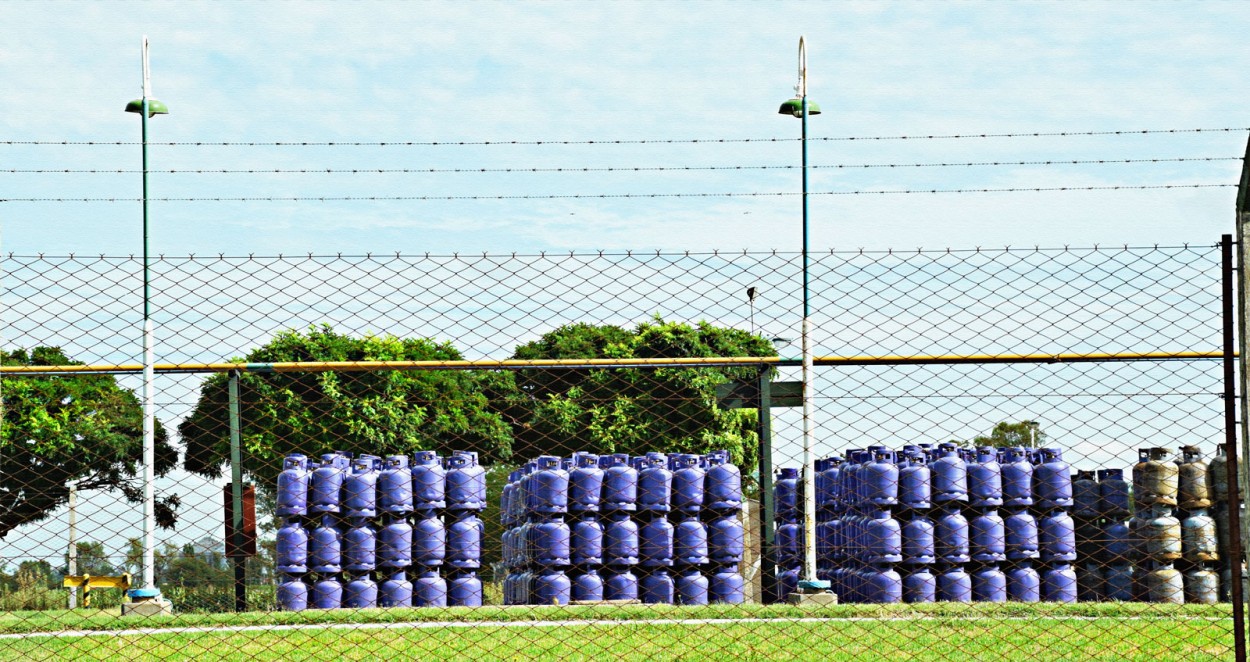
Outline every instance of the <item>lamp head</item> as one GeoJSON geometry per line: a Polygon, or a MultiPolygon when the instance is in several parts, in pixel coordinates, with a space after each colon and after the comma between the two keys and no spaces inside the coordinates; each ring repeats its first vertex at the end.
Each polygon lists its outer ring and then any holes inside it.
{"type": "MultiPolygon", "coordinates": [[[[150,97],[147,101],[149,118],[157,114],[168,114],[169,112],[167,107],[164,103],[150,97]]],[[[143,99],[137,99],[129,102],[126,106],[126,112],[139,113],[143,113],[143,99]]]]}
{"type": "MultiPolygon", "coordinates": [[[[801,98],[793,98],[782,103],[778,112],[783,115],[791,115],[797,118],[803,118],[803,102],[801,98]]],[[[808,101],[807,106],[807,112],[809,116],[814,115],[821,114],[821,110],[818,104],[808,101]]]]}

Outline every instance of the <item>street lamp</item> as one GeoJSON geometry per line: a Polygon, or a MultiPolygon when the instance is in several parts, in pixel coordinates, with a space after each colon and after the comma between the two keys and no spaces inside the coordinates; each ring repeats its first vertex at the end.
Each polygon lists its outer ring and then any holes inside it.
{"type": "Polygon", "coordinates": [[[802,253],[803,311],[801,328],[803,424],[803,505],[805,546],[803,567],[799,584],[800,590],[821,591],[829,589],[829,582],[817,580],[816,573],[815,531],[815,471],[813,451],[814,442],[813,415],[813,362],[810,333],[808,170],[807,145],[807,116],[821,113],[819,106],[807,100],[807,70],[805,40],[801,35],[799,42],[798,59],[798,81],[795,89],[796,97],[781,103],[779,114],[795,116],[801,120],[802,176],[802,253]]]}
{"type": "Polygon", "coordinates": [[[139,113],[141,121],[142,166],[143,258],[143,439],[144,525],[142,588],[130,590],[130,597],[137,602],[160,600],[160,591],[155,585],[154,569],[155,527],[154,471],[155,455],[155,430],[153,329],[150,314],[149,231],[147,128],[148,119],[158,114],[168,114],[168,109],[164,103],[151,98],[148,46],[148,39],[145,35],[142,40],[142,98],[126,103],[126,112],[139,113]]]}
{"type": "Polygon", "coordinates": [[[1037,439],[1036,439],[1039,423],[1038,421],[1034,420],[1021,421],[1028,426],[1030,441],[1030,448],[1037,448],[1037,439]]]}

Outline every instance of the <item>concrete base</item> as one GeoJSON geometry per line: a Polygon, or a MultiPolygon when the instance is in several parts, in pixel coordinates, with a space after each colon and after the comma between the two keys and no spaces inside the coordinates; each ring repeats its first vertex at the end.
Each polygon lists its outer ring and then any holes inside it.
{"type": "Polygon", "coordinates": [[[152,616],[173,615],[173,611],[172,602],[161,598],[137,600],[133,602],[129,602],[121,604],[121,610],[122,616],[127,616],[131,615],[148,617],[152,616]]]}
{"type": "Polygon", "coordinates": [[[790,593],[787,597],[787,602],[792,605],[820,605],[825,606],[838,604],[837,595],[831,592],[824,591],[822,592],[813,592],[809,593],[799,592],[790,593]]]}

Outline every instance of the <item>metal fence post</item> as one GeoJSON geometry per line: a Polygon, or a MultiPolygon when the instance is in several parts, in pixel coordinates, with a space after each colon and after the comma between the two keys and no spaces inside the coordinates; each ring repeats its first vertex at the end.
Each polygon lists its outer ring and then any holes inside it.
{"type": "Polygon", "coordinates": [[[760,520],[759,524],[760,556],[760,572],[762,597],[761,602],[768,605],[778,600],[773,553],[774,537],[773,523],[775,506],[773,498],[772,471],[771,422],[771,401],[770,367],[766,365],[760,367],[757,380],[758,404],[758,449],[760,520]]]}
{"type": "Polygon", "coordinates": [[[232,558],[234,573],[235,611],[242,612],[247,610],[246,584],[246,558],[243,554],[244,544],[244,518],[241,455],[241,419],[239,397],[239,371],[234,370],[229,373],[228,391],[229,396],[230,456],[232,488],[232,517],[235,554],[232,558]]]}
{"type": "Polygon", "coordinates": [[[1234,353],[1235,343],[1233,305],[1233,273],[1232,236],[1222,235],[1221,244],[1222,263],[1221,296],[1223,327],[1223,381],[1225,416],[1225,437],[1227,457],[1229,546],[1231,582],[1230,593],[1234,626],[1235,659],[1239,662],[1246,661],[1246,639],[1241,569],[1242,553],[1240,505],[1241,501],[1238,466],[1236,419],[1236,387],[1234,353]]]}

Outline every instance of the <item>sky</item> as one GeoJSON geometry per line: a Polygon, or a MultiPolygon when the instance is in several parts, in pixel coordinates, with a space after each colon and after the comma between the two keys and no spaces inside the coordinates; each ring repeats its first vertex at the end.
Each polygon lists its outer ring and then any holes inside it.
{"type": "MultiPolygon", "coordinates": [[[[122,108],[141,93],[140,39],[150,38],[153,94],[172,111],[149,120],[152,253],[174,256],[540,253],[546,251],[795,251],[801,246],[800,122],[776,111],[794,93],[799,35],[808,45],[809,95],[824,111],[808,119],[812,250],[1211,244],[1232,228],[1235,187],[1247,141],[1244,80],[1250,64],[1246,3],[636,2],[0,3],[0,253],[127,256],[142,251],[139,119],[122,108]],[[871,191],[1194,185],[1202,188],[976,193],[850,194],[871,191]],[[1062,132],[1110,135],[917,139],[921,136],[1062,132]],[[1135,163],[1038,164],[1045,161],[1126,161],[1135,163]]],[[[202,520],[171,538],[187,542],[217,531],[216,486],[198,481],[202,520]]],[[[1034,416],[1028,399],[1017,405],[979,404],[951,415],[969,429],[1007,413],[1034,416]]],[[[21,546],[21,553],[55,556],[63,537],[61,512],[21,546]]],[[[205,334],[204,360],[239,355],[254,340],[205,334]]],[[[137,355],[137,339],[118,330],[116,343],[83,359],[124,360],[137,355]]],[[[852,438],[898,413],[879,408],[857,412],[861,425],[836,432],[852,438]]],[[[158,306],[158,356],[177,354],[166,307],[158,306]]],[[[88,495],[96,507],[135,529],[135,516],[106,495],[88,495]]],[[[767,331],[794,336],[793,291],[786,290],[787,307],[767,331]]],[[[1070,428],[1097,426],[1103,415],[1083,407],[1070,428]]],[[[0,335],[12,341],[18,321],[0,311],[0,335]]],[[[1048,390],[1045,374],[1020,371],[1021,380],[1048,390]]],[[[939,412],[921,407],[910,414],[919,425],[939,412]]],[[[793,417],[778,427],[793,442],[793,417]]],[[[195,480],[181,473],[163,485],[195,480]]]]}
{"type": "MultiPolygon", "coordinates": [[[[1235,183],[1248,132],[847,142],[846,137],[1247,127],[1242,84],[1250,50],[1242,33],[1250,8],[1241,3],[655,3],[645,2],[317,3],[49,3],[3,4],[0,70],[8,90],[0,100],[0,141],[139,141],[138,117],[121,111],[141,91],[140,38],[150,37],[153,94],[172,110],[149,123],[151,142],[434,142],[415,146],[150,145],[152,251],[171,255],[640,249],[796,249],[800,244],[800,122],[775,110],[794,91],[798,35],[807,35],[810,97],[825,111],[809,120],[811,246],[816,249],[1211,242],[1230,229],[1234,188],[901,195],[832,195],[847,191],[1235,183]],[[1207,158],[1223,160],[1156,163],[853,169],[836,165],[1150,159],[1207,158]],[[431,200],[161,201],[165,198],[326,198],[468,196],[488,199],[431,200]],[[572,141],[570,145],[457,145],[461,142],[572,141]],[[220,170],[322,170],[308,173],[187,173],[220,170]],[[641,197],[505,199],[500,196],[601,196],[641,197]],[[515,172],[532,168],[597,169],[591,172],[515,172]],[[326,173],[327,169],[419,172],[326,173]]],[[[141,251],[139,145],[23,145],[0,143],[0,170],[128,170],[123,173],[0,173],[0,227],[3,252],[125,254],[141,251]],[[125,202],[22,202],[29,198],[123,198],[125,202]]]]}

